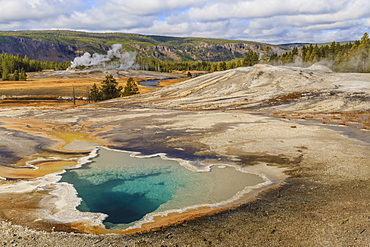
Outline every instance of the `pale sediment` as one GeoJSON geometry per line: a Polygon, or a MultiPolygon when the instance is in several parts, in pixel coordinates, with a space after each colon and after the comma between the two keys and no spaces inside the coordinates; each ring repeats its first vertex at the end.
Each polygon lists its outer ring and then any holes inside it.
{"type": "MultiPolygon", "coordinates": [[[[341,123],[343,115],[348,120],[362,119],[362,126],[367,126],[367,114],[355,113],[368,109],[368,87],[353,89],[353,82],[346,88],[346,81],[353,80],[359,85],[369,80],[366,74],[340,74],[296,68],[259,67],[214,74],[220,78],[205,77],[209,82],[206,86],[200,78],[149,94],[101,103],[95,108],[45,112],[32,111],[35,121],[20,123],[28,115],[14,113],[14,119],[2,124],[1,137],[7,140],[2,148],[8,156],[1,156],[11,163],[20,158],[40,152],[36,147],[48,140],[42,133],[41,121],[50,121],[56,125],[47,125],[46,131],[53,139],[52,128],[59,128],[80,133],[100,140],[114,148],[141,152],[144,156],[162,152],[173,158],[187,159],[196,164],[198,160],[212,160],[212,164],[221,166],[225,164],[257,169],[257,173],[266,169],[285,168],[288,176],[281,185],[258,193],[252,201],[244,202],[238,207],[220,212],[200,207],[198,213],[190,209],[188,219],[201,214],[205,215],[173,226],[137,235],[96,235],[34,232],[5,223],[0,224],[0,236],[4,242],[35,246],[41,245],[60,246],[123,246],[238,246],[242,245],[259,246],[367,246],[370,240],[369,212],[370,182],[369,144],[366,138],[359,138],[323,125],[311,124],[303,119],[298,121],[293,118],[313,117],[328,122],[341,123]],[[266,114],[251,114],[241,108],[280,114],[284,119],[272,117],[266,114]],[[231,95],[223,95],[230,85],[231,95]],[[203,111],[203,109],[216,109],[220,107],[225,110],[203,111]],[[206,92],[216,92],[217,95],[208,96],[206,92]],[[194,109],[189,111],[177,109],[194,109]]],[[[85,227],[84,231],[96,232],[97,228],[75,223],[60,225],[55,222],[45,222],[36,218],[26,224],[21,219],[28,211],[27,218],[36,215],[39,202],[36,197],[20,194],[1,194],[0,218],[21,225],[40,230],[49,230],[52,223],[55,230],[68,232],[85,227]]],[[[357,130],[358,136],[369,135],[368,131],[357,130]]],[[[42,194],[48,194],[51,188],[46,186],[42,194]]],[[[0,181],[2,185],[11,184],[15,181],[0,181]]],[[[278,176],[269,180],[280,180],[278,176]]],[[[173,220],[177,215],[170,214],[173,220]]]]}

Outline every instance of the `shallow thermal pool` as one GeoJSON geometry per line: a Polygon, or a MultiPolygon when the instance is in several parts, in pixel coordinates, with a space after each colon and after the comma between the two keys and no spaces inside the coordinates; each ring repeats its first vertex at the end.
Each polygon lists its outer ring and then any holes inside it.
{"type": "Polygon", "coordinates": [[[84,212],[95,212],[104,213],[108,215],[104,222],[107,228],[118,227],[129,227],[149,213],[185,208],[190,206],[221,203],[229,200],[249,186],[255,186],[267,182],[258,175],[241,172],[232,167],[221,167],[213,166],[210,172],[201,172],[191,171],[173,160],[165,160],[160,157],[148,157],[144,158],[130,157],[130,153],[111,150],[100,148],[98,154],[91,162],[79,168],[66,171],[62,176],[61,182],[66,182],[74,185],[82,202],[77,209],[84,212]]]}

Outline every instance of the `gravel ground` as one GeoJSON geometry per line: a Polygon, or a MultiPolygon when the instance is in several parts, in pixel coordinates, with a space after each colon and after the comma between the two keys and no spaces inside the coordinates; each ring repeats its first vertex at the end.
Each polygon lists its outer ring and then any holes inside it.
{"type": "MultiPolygon", "coordinates": [[[[194,111],[153,108],[153,99],[147,104],[142,98],[142,107],[130,105],[140,101],[135,97],[130,100],[117,101],[113,104],[104,103],[94,108],[80,108],[60,110],[46,110],[14,109],[1,111],[0,138],[6,138],[6,142],[2,142],[0,155],[10,163],[20,157],[34,157],[40,154],[40,144],[47,143],[51,147],[55,147],[56,133],[64,131],[78,133],[114,147],[146,153],[165,152],[174,157],[192,159],[202,158],[209,161],[244,166],[263,164],[284,169],[289,176],[282,185],[260,193],[254,200],[236,208],[205,216],[146,233],[127,235],[96,235],[35,230],[43,221],[31,221],[25,215],[10,217],[8,213],[12,205],[9,201],[0,201],[0,245],[7,246],[370,246],[370,240],[370,161],[370,132],[359,128],[360,125],[336,127],[305,119],[296,120],[292,119],[274,117],[268,113],[251,113],[240,108],[232,110],[194,111]]],[[[340,97],[328,101],[327,97],[315,96],[316,108],[320,105],[329,110],[340,97]]],[[[287,109],[305,112],[303,101],[308,98],[287,103],[287,109]]],[[[161,95],[161,107],[181,105],[181,100],[164,102],[161,95]]],[[[352,103],[340,105],[348,110],[356,105],[352,103]]],[[[365,111],[369,103],[365,100],[359,110],[365,111]]],[[[40,213],[38,207],[26,209],[40,213]]],[[[278,109],[284,112],[284,103],[278,109]]],[[[275,104],[272,113],[277,113],[275,104]]],[[[197,107],[205,107],[202,102],[197,107]]],[[[330,72],[330,79],[335,76],[330,72]]],[[[355,110],[351,116],[357,115],[355,110]]]]}

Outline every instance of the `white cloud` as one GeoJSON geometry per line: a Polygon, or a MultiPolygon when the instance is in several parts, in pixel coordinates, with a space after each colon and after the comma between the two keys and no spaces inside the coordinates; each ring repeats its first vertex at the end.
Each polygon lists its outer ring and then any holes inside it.
{"type": "Polygon", "coordinates": [[[57,0],[0,0],[0,24],[6,23],[23,21],[32,20],[37,20],[41,21],[45,18],[51,18],[58,15],[69,14],[71,7],[76,8],[81,7],[81,4],[76,4],[75,1],[69,0],[63,0],[65,1],[57,0]]]}
{"type": "Polygon", "coordinates": [[[278,0],[168,0],[38,0],[0,0],[0,30],[39,29],[70,29],[90,31],[116,31],[175,36],[192,36],[249,40],[274,43],[297,42],[322,42],[336,40],[349,40],[358,39],[370,26],[370,0],[288,0],[284,1],[278,0]]]}
{"type": "Polygon", "coordinates": [[[287,0],[283,2],[279,0],[268,0],[264,1],[254,0],[249,1],[236,1],[224,3],[218,3],[218,2],[199,8],[192,8],[189,12],[190,18],[202,21],[210,21],[222,18],[224,19],[231,18],[241,18],[245,19],[254,18],[262,18],[274,16],[287,16],[292,15],[334,13],[338,11],[346,5],[346,1],[332,0],[313,0],[309,1],[305,0],[287,0]]]}
{"type": "Polygon", "coordinates": [[[96,3],[99,7],[105,9],[105,10],[118,11],[122,13],[129,13],[133,15],[150,15],[157,14],[162,12],[169,11],[197,6],[201,6],[210,1],[208,0],[186,0],[182,1],[174,0],[134,0],[136,1],[128,0],[112,0],[106,1],[100,0],[96,3]]]}

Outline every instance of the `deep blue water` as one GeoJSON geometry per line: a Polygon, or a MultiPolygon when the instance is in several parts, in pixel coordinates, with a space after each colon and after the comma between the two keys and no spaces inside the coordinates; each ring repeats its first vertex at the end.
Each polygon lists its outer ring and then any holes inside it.
{"type": "Polygon", "coordinates": [[[66,171],[62,176],[61,182],[73,184],[78,193],[78,197],[83,199],[77,209],[84,212],[95,212],[104,213],[108,215],[104,222],[107,227],[114,227],[118,224],[131,225],[149,213],[183,208],[189,206],[223,201],[228,199],[248,185],[254,185],[264,181],[255,175],[238,172],[233,168],[215,169],[210,172],[194,172],[180,166],[178,162],[171,160],[164,160],[159,157],[145,158],[132,158],[129,153],[119,152],[111,150],[100,149],[99,154],[92,162],[76,169],[66,171]]]}

